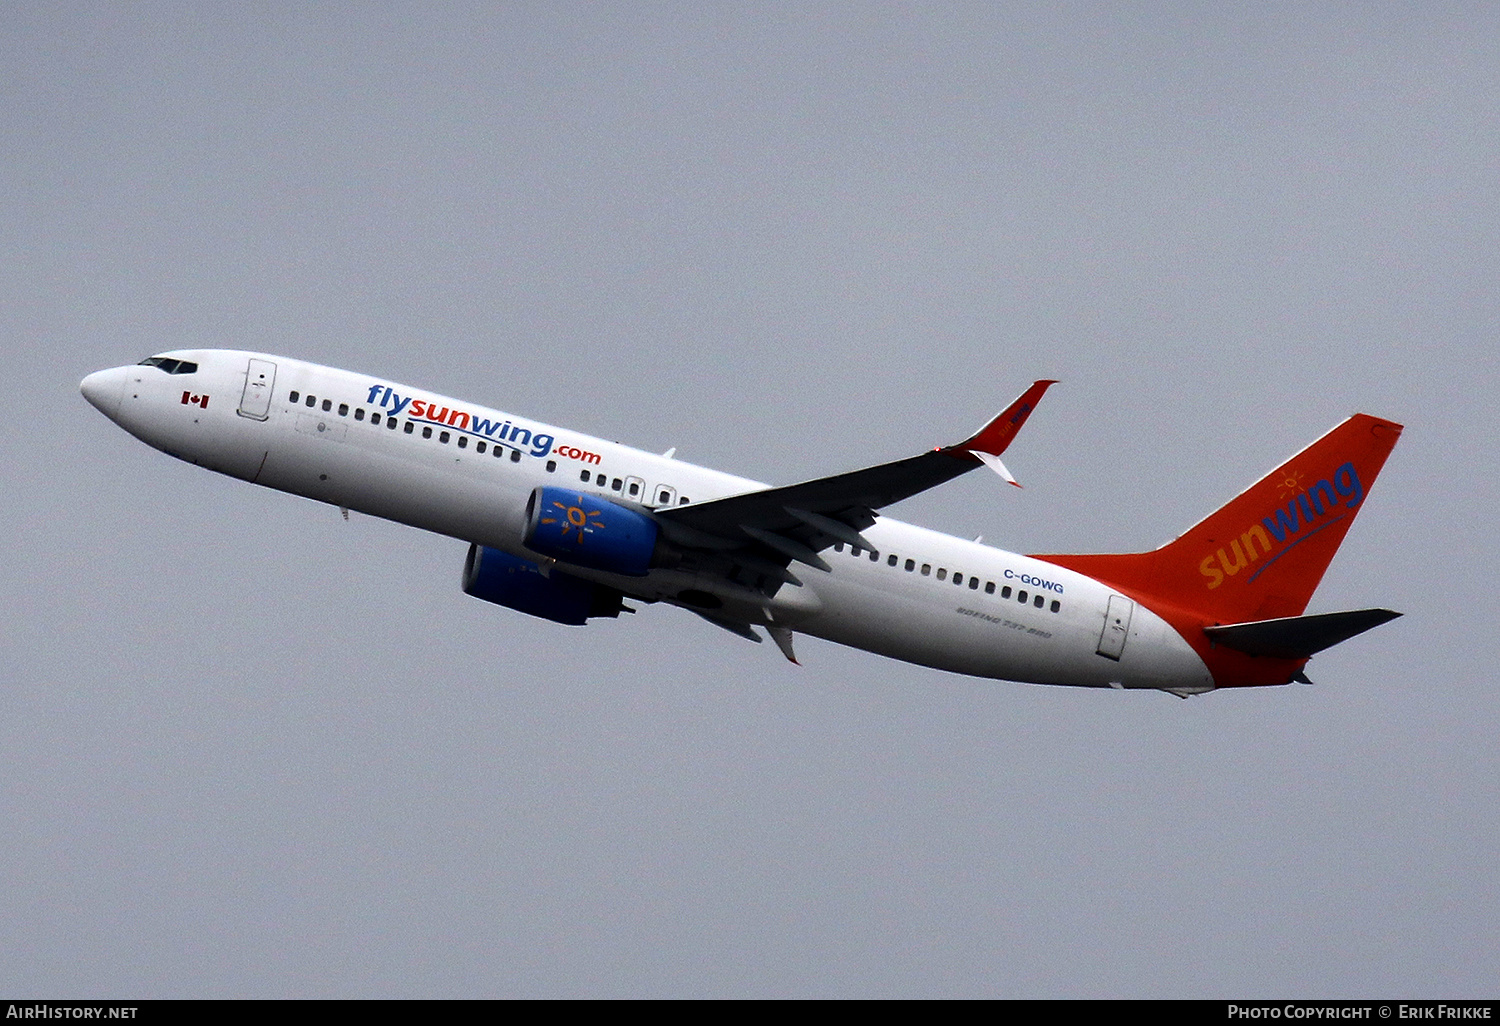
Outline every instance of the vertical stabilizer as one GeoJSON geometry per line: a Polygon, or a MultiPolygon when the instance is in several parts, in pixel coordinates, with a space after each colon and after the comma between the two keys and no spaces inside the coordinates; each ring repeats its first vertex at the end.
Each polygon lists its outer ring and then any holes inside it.
{"type": "Polygon", "coordinates": [[[1173,541],[1152,552],[1135,554],[1043,555],[1037,557],[1094,577],[1165,613],[1188,614],[1202,623],[1235,623],[1301,615],[1402,431],[1401,424],[1357,413],[1173,541]]]}

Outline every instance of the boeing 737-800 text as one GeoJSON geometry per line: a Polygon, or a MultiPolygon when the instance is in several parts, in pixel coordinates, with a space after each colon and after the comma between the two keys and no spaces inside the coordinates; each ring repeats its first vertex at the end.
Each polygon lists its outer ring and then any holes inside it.
{"type": "Polygon", "coordinates": [[[983,465],[1014,483],[1000,458],[1052,381],[1039,381],[971,438],[898,461],[787,486],[773,487],[384,380],[269,354],[186,349],[88,375],[80,386],[89,402],[132,435],[172,456],[230,476],[457,538],[470,544],[461,582],[467,594],[566,625],[631,611],[625,600],[674,604],[756,642],[761,627],[794,662],[793,635],[803,633],[952,672],[1033,683],[1158,689],[1185,696],[1227,686],[1278,685],[1300,679],[1311,655],[1399,615],[1382,609],[1303,615],[1309,600],[1402,430],[1398,423],[1355,414],[1184,534],[1153,553],[1103,555],[1020,555],[895,521],[878,510],[983,465]]]}

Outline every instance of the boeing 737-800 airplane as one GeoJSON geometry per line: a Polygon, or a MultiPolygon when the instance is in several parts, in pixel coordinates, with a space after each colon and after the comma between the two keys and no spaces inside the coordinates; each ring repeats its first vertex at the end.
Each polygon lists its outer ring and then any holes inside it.
{"type": "Polygon", "coordinates": [[[175,457],[234,477],[470,542],[461,585],[469,595],[568,625],[632,610],[624,600],[671,603],[755,642],[764,628],[790,660],[795,632],[809,634],[903,660],[964,674],[1034,683],[1158,689],[1184,696],[1229,686],[1278,685],[1298,680],[1311,655],[1399,615],[1380,608],[1303,616],[1309,600],[1400,434],[1400,424],[1355,414],[1169,545],[1141,554],[1022,556],[903,523],[878,510],[986,464],[1014,484],[1000,458],[1052,381],[1038,381],[970,439],[894,462],[789,486],[773,487],[380,379],[268,354],[188,349],[86,376],[80,390],[91,404],[137,438],[175,457]]]}

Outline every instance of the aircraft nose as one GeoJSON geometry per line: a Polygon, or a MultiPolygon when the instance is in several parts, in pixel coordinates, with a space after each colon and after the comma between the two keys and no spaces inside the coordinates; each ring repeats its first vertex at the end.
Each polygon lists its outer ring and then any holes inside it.
{"type": "Polygon", "coordinates": [[[126,368],[115,368],[91,373],[80,382],[80,390],[85,399],[99,411],[112,419],[117,416],[123,393],[126,377],[126,368]]]}

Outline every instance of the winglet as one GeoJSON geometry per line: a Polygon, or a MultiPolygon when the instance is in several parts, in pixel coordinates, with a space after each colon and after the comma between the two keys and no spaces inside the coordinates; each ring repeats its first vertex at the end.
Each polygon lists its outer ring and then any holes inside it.
{"type": "MultiPolygon", "coordinates": [[[[972,437],[956,445],[944,447],[942,451],[971,456],[992,466],[989,460],[984,459],[985,455],[998,457],[1005,451],[1049,387],[1057,381],[1048,379],[1037,381],[1010,405],[972,437]]],[[[1014,481],[1003,473],[1007,480],[1014,481]]]]}
{"type": "Polygon", "coordinates": [[[1022,487],[998,457],[982,450],[969,450],[970,454],[976,457],[993,470],[1003,479],[1010,484],[1018,488],[1022,487]]]}
{"type": "Polygon", "coordinates": [[[793,647],[793,632],[788,628],[784,626],[773,624],[767,627],[768,633],[786,658],[795,665],[801,665],[795,654],[793,647]]]}

